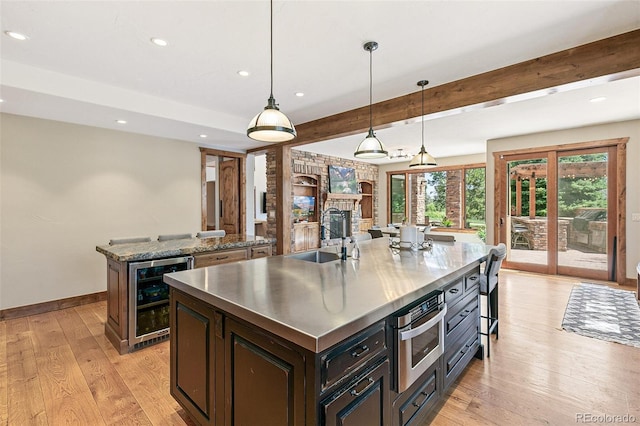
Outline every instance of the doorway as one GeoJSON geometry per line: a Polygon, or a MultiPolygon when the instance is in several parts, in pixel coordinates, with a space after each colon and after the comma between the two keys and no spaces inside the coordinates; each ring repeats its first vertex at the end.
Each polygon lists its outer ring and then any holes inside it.
{"type": "Polygon", "coordinates": [[[244,189],[246,157],[242,154],[201,148],[202,211],[202,230],[222,229],[228,234],[245,234],[245,191],[244,189]]]}
{"type": "Polygon", "coordinates": [[[515,269],[550,274],[568,275],[590,279],[624,282],[625,249],[624,220],[625,195],[624,164],[626,150],[619,150],[620,140],[612,140],[547,148],[525,153],[496,153],[496,182],[497,186],[496,209],[496,236],[508,246],[505,266],[515,269]]]}

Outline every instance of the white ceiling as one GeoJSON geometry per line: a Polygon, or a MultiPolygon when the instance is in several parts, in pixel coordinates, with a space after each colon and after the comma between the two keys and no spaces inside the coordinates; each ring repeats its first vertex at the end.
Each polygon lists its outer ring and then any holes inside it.
{"type": "MultiPolygon", "coordinates": [[[[11,1],[1,0],[0,4],[1,26],[0,109],[5,112],[185,140],[208,146],[240,151],[262,145],[246,137],[246,126],[251,118],[265,106],[269,93],[269,1],[11,1]],[[10,30],[28,34],[29,40],[19,42],[3,34],[10,30]],[[162,49],[150,43],[150,37],[162,37],[170,44],[162,49]],[[250,77],[238,77],[238,70],[249,70],[250,77]],[[116,125],[115,119],[126,119],[127,125],[116,125]]],[[[369,55],[361,46],[372,39],[381,45],[373,54],[373,97],[375,102],[418,91],[417,80],[428,79],[431,87],[640,28],[640,1],[593,1],[332,1],[274,0],[274,95],[283,111],[298,124],[368,104],[369,55]],[[305,97],[294,96],[300,90],[305,97]]],[[[425,117],[425,140],[428,150],[437,157],[484,152],[486,139],[600,123],[640,118],[640,76],[611,82],[598,82],[580,89],[450,115],[425,117]],[[595,104],[587,100],[604,95],[608,100],[595,104]]],[[[390,151],[401,148],[414,154],[420,145],[420,121],[376,131],[390,151]]],[[[363,134],[301,147],[307,150],[350,158],[363,134]]]]}

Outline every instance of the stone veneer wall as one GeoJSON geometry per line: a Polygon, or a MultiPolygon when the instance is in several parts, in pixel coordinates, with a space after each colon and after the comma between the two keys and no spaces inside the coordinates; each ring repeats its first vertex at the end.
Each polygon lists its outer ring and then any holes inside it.
{"type": "MultiPolygon", "coordinates": [[[[368,180],[373,182],[373,224],[378,224],[378,200],[379,186],[377,181],[378,175],[378,166],[357,161],[292,149],[291,153],[292,161],[292,173],[311,174],[320,176],[319,200],[317,200],[319,212],[324,208],[324,199],[329,187],[329,180],[328,165],[338,165],[344,167],[353,167],[356,171],[357,180],[368,180]]],[[[276,220],[275,216],[276,204],[276,186],[275,177],[276,169],[275,154],[272,150],[266,153],[267,189],[266,203],[267,207],[267,236],[276,237],[276,220]]],[[[333,206],[343,210],[353,209],[354,201],[339,201],[326,206],[333,206]]],[[[360,216],[360,211],[352,211],[352,232],[358,232],[358,220],[360,216]]]]}
{"type": "Polygon", "coordinates": [[[445,203],[446,213],[446,217],[452,221],[452,227],[465,227],[461,223],[462,216],[461,205],[461,196],[462,170],[447,170],[446,175],[446,198],[445,203]]]}
{"type": "Polygon", "coordinates": [[[427,184],[424,173],[418,174],[409,174],[410,187],[409,196],[411,200],[410,210],[412,216],[408,218],[410,224],[423,224],[427,221],[425,220],[426,198],[426,186],[427,184]]]}

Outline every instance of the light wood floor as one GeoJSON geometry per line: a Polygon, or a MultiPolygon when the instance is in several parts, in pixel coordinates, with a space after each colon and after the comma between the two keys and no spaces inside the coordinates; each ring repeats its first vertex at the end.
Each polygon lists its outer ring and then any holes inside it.
{"type": "MultiPolygon", "coordinates": [[[[541,424],[562,425],[575,424],[579,414],[633,415],[640,423],[640,349],[578,336],[561,330],[561,322],[571,287],[580,280],[506,271],[502,271],[500,289],[500,340],[492,342],[490,359],[473,361],[456,385],[451,388],[449,398],[429,420],[433,425],[522,425],[541,424]]],[[[74,308],[0,322],[0,425],[56,425],[67,424],[90,425],[181,425],[190,424],[182,410],[169,394],[169,342],[145,348],[132,354],[120,356],[104,337],[105,301],[74,308]]]]}

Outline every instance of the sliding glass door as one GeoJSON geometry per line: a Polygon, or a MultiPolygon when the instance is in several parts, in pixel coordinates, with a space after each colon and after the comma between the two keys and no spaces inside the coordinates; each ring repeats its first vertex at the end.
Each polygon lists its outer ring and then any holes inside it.
{"type": "Polygon", "coordinates": [[[552,274],[561,274],[593,279],[615,281],[624,278],[625,271],[616,274],[616,266],[623,264],[615,254],[624,255],[623,244],[617,237],[622,225],[617,220],[620,206],[624,205],[624,187],[619,184],[619,170],[618,145],[610,145],[601,147],[559,150],[555,149],[525,154],[496,154],[496,180],[498,191],[496,198],[496,234],[508,247],[505,266],[515,269],[552,274]]]}
{"type": "Polygon", "coordinates": [[[608,218],[614,218],[613,210],[609,208],[609,199],[612,195],[609,174],[609,158],[608,149],[563,153],[558,156],[558,273],[576,275],[605,280],[611,278],[615,240],[609,237],[615,234],[615,228],[609,229],[615,223],[608,218]]]}

